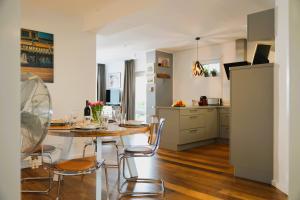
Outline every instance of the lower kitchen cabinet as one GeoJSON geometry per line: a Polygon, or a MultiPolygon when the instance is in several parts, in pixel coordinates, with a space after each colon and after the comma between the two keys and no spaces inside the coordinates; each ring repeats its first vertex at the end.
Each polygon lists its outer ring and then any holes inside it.
{"type": "Polygon", "coordinates": [[[219,111],[219,127],[220,133],[219,137],[223,139],[229,139],[230,129],[230,116],[231,116],[230,112],[230,108],[220,108],[219,111]]]}
{"type": "Polygon", "coordinates": [[[182,108],[174,107],[161,107],[157,109],[158,116],[166,119],[165,127],[161,139],[161,143],[160,145],[162,148],[174,150],[180,150],[192,148],[200,145],[206,142],[212,141],[220,136],[220,120],[219,111],[220,107],[216,106],[207,106],[205,107],[186,107],[182,108]]]}
{"type": "Polygon", "coordinates": [[[207,108],[209,109],[204,109],[206,113],[205,114],[205,115],[206,139],[210,139],[217,138],[219,134],[218,133],[218,109],[216,108],[207,108]]]}

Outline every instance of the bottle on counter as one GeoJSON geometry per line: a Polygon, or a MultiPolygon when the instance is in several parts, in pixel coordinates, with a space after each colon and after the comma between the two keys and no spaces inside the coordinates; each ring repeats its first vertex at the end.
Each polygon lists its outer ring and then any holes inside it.
{"type": "Polygon", "coordinates": [[[86,101],[86,105],[84,109],[84,116],[85,120],[91,120],[91,109],[89,105],[89,101],[87,99],[86,101]]]}

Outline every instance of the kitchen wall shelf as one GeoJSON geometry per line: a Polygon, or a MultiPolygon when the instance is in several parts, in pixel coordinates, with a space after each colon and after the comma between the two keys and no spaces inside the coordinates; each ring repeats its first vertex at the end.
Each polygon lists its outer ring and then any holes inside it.
{"type": "Polygon", "coordinates": [[[159,73],[157,74],[157,78],[170,79],[171,77],[169,74],[159,73]]]}

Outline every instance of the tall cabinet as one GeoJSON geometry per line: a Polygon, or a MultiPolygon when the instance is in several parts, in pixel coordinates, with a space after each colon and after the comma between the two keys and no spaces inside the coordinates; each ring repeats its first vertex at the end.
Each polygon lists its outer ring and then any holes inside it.
{"type": "Polygon", "coordinates": [[[273,97],[273,64],[263,64],[259,65],[232,68],[230,73],[231,81],[231,121],[230,144],[230,160],[235,169],[235,176],[249,179],[266,183],[271,183],[273,176],[273,97]]]}
{"type": "Polygon", "coordinates": [[[146,59],[148,64],[147,71],[147,89],[146,93],[147,97],[146,105],[147,121],[150,121],[151,115],[157,115],[157,107],[159,106],[163,107],[167,107],[172,105],[173,91],[173,55],[165,52],[154,50],[146,53],[146,59]]]}

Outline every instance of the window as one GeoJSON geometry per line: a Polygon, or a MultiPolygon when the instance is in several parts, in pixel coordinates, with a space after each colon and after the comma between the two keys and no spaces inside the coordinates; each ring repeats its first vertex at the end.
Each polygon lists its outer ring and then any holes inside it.
{"type": "Polygon", "coordinates": [[[206,63],[208,64],[203,64],[204,72],[205,77],[213,77],[220,76],[220,71],[221,73],[220,66],[220,62],[216,61],[217,62],[206,63]]]}
{"type": "Polygon", "coordinates": [[[146,121],[146,85],[147,81],[146,74],[143,70],[142,72],[136,72],[135,95],[135,120],[142,121],[146,121]]]}

